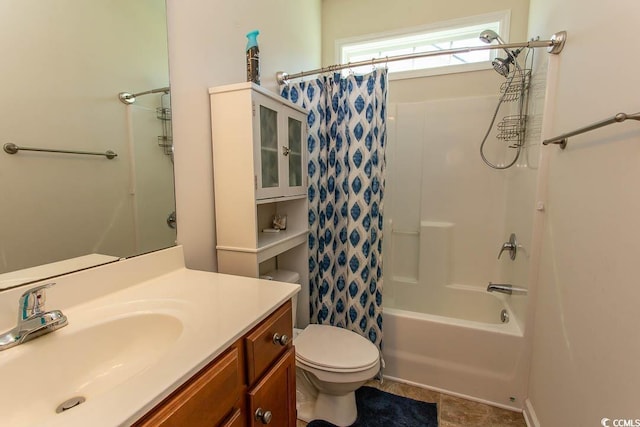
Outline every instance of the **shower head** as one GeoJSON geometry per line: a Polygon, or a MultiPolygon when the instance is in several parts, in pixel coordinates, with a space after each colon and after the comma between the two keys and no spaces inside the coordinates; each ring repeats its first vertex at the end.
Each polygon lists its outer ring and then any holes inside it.
{"type": "Polygon", "coordinates": [[[479,36],[480,40],[484,42],[485,43],[489,44],[496,40],[501,44],[505,44],[504,42],[496,32],[492,30],[488,29],[483,31],[482,31],[479,36]]]}
{"type": "MultiPolygon", "coordinates": [[[[499,45],[504,45],[505,43],[501,38],[495,31],[489,29],[482,31],[479,36],[479,39],[485,43],[490,44],[494,41],[497,41],[499,45]]],[[[513,55],[505,48],[503,48],[507,54],[509,56],[513,55]]]]}
{"type": "MultiPolygon", "coordinates": [[[[492,61],[493,68],[502,76],[507,77],[510,70],[510,64],[514,63],[516,67],[519,68],[516,58],[522,49],[511,52],[505,48],[502,48],[507,54],[507,59],[497,58],[492,61]]],[[[493,41],[497,41],[499,45],[504,45],[505,43],[495,31],[488,29],[481,32],[479,36],[480,40],[490,45],[493,41]]]]}
{"type": "Polygon", "coordinates": [[[501,58],[497,58],[492,61],[492,65],[495,71],[506,78],[509,74],[510,70],[510,64],[513,63],[514,57],[510,55],[509,57],[505,59],[501,58]]]}
{"type": "Polygon", "coordinates": [[[509,75],[510,69],[510,64],[514,64],[519,71],[520,68],[516,59],[522,50],[522,48],[511,52],[508,52],[509,56],[505,59],[501,58],[496,58],[492,61],[492,65],[495,71],[506,78],[509,75]]]}

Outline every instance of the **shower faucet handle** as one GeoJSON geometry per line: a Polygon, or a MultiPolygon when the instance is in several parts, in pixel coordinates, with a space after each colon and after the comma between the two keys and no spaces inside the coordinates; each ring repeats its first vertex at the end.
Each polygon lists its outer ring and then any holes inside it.
{"type": "Polygon", "coordinates": [[[515,233],[511,233],[509,240],[503,244],[500,250],[498,256],[499,260],[502,254],[505,250],[509,251],[510,258],[511,260],[515,260],[516,259],[517,249],[517,242],[515,233]]]}

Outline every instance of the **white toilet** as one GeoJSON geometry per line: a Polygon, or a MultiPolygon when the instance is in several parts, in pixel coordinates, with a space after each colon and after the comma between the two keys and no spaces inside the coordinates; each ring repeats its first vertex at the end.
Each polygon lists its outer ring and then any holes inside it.
{"type": "Polygon", "coordinates": [[[306,397],[306,405],[298,405],[298,418],[308,422],[313,419],[322,419],[339,426],[348,426],[354,423],[357,417],[355,390],[379,373],[380,361],[378,348],[365,338],[351,331],[342,328],[324,325],[309,324],[293,341],[296,349],[297,385],[297,397],[302,398],[300,394],[305,392],[305,387],[314,386],[316,392],[306,397]],[[315,393],[315,402],[312,400],[315,393]]]}
{"type": "MultiPolygon", "coordinates": [[[[298,413],[297,417],[306,422],[316,419],[322,419],[342,427],[352,425],[358,417],[354,391],[376,375],[380,368],[380,356],[378,348],[368,340],[354,332],[342,328],[324,325],[311,324],[303,330],[294,330],[294,344],[296,351],[296,405],[298,413]]],[[[274,280],[296,283],[300,280],[298,273],[276,270],[265,275],[274,280]]],[[[293,317],[295,326],[297,296],[293,298],[293,317]]]]}

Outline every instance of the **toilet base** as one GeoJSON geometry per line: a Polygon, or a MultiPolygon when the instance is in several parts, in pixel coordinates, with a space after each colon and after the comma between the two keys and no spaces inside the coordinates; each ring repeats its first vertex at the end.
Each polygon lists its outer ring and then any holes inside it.
{"type": "Polygon", "coordinates": [[[349,392],[345,394],[337,395],[333,395],[321,392],[309,381],[309,374],[305,373],[301,368],[296,367],[296,400],[297,418],[308,423],[313,420],[320,419],[330,422],[341,427],[350,425],[354,423],[357,417],[357,410],[355,398],[355,392],[349,392]]]}
{"type": "Polygon", "coordinates": [[[308,380],[304,373],[300,368],[296,367],[296,402],[297,418],[307,423],[308,423],[314,419],[314,415],[315,405],[318,393],[318,392],[308,380]]]}
{"type": "Polygon", "coordinates": [[[356,421],[357,415],[357,410],[355,396],[355,392],[351,392],[344,395],[337,396],[323,393],[319,393],[316,402],[314,412],[314,418],[328,421],[337,426],[342,427],[346,427],[351,425],[356,421]]]}

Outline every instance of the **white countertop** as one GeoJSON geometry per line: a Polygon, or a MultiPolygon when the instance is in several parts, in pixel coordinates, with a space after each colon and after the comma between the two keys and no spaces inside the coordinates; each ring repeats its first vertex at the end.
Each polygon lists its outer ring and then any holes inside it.
{"type": "MultiPolygon", "coordinates": [[[[11,399],[15,384],[4,382],[0,391],[0,425],[77,426],[104,426],[127,425],[138,419],[282,304],[300,290],[299,285],[191,270],[179,267],[155,277],[118,289],[112,289],[107,293],[69,307],[56,307],[48,303],[48,309],[62,308],[69,320],[69,325],[57,331],[0,353],[0,376],[4,365],[11,366],[11,361],[36,350],[39,340],[63,339],[66,334],[76,334],[110,316],[123,317],[147,313],[165,314],[180,319],[182,327],[179,337],[159,358],[151,361],[149,366],[116,385],[86,397],[86,402],[58,415],[54,411],[59,399],[54,393],[55,384],[43,384],[35,368],[33,372],[24,372],[19,376],[20,380],[36,388],[51,387],[53,401],[46,402],[47,398],[20,402],[20,412],[32,414],[51,407],[51,415],[35,420],[26,418],[27,423],[21,422],[21,417],[7,418],[7,411],[2,409],[2,401],[11,399]]],[[[48,369],[56,369],[56,360],[67,356],[64,354],[42,354],[42,364],[48,369]]],[[[64,285],[64,278],[58,278],[59,286],[64,287],[57,301],[73,290],[71,285],[64,285]]],[[[137,265],[153,266],[153,253],[137,265]]],[[[109,276],[109,265],[96,268],[109,276]]],[[[57,291],[55,286],[49,291],[52,295],[57,291]]]]}
{"type": "Polygon", "coordinates": [[[66,273],[80,270],[119,260],[119,257],[94,253],[47,264],[32,267],[0,274],[0,289],[6,289],[18,285],[43,279],[49,277],[57,276],[66,273]]]}

